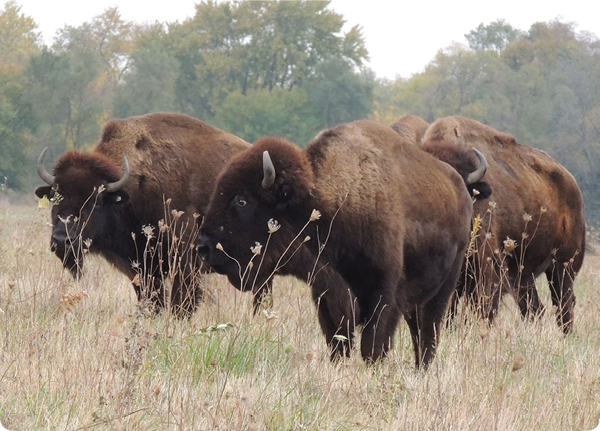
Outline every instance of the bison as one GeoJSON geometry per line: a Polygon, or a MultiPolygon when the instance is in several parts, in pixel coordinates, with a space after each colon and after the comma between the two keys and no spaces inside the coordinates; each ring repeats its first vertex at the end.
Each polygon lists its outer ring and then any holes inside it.
{"type": "Polygon", "coordinates": [[[566,334],[572,330],[575,299],[573,288],[574,278],[582,266],[585,250],[585,230],[584,207],[581,193],[573,176],[545,152],[517,143],[514,137],[470,119],[456,116],[439,119],[431,125],[424,136],[422,148],[456,167],[448,143],[456,149],[477,148],[490,163],[485,178],[494,190],[491,202],[478,201],[474,205],[474,215],[479,217],[473,232],[477,236],[474,253],[470,253],[467,270],[458,286],[458,297],[465,294],[484,316],[491,321],[497,313],[502,293],[514,294],[523,317],[540,315],[543,311],[535,285],[535,279],[544,272],[549,282],[553,306],[557,306],[557,323],[566,334]]]}
{"type": "Polygon", "coordinates": [[[419,117],[413,115],[405,114],[389,126],[404,140],[408,143],[419,146],[425,151],[431,154],[435,157],[447,163],[457,170],[463,179],[467,188],[475,200],[482,200],[488,198],[492,192],[491,186],[487,182],[481,181],[483,174],[487,169],[487,163],[485,157],[475,148],[471,149],[466,146],[456,146],[453,141],[440,141],[430,142],[426,145],[422,145],[422,141],[429,124],[419,117]]]}
{"type": "Polygon", "coordinates": [[[462,179],[455,170],[400,138],[391,128],[369,121],[358,121],[323,131],[303,150],[281,138],[269,137],[257,141],[252,148],[232,158],[217,180],[198,239],[198,253],[215,271],[227,275],[231,283],[238,287],[246,283],[264,284],[275,273],[294,276],[309,283],[318,311],[318,317],[333,359],[349,355],[353,340],[353,324],[363,325],[360,353],[367,362],[377,361],[388,353],[400,317],[404,315],[410,328],[417,367],[428,365],[434,356],[439,336],[440,323],[459,275],[468,241],[472,212],[472,202],[462,179]]]}
{"type": "Polygon", "coordinates": [[[420,144],[426,131],[429,126],[427,122],[420,117],[408,114],[405,114],[389,126],[398,134],[409,142],[418,145],[420,144]]]}
{"type": "MultiPolygon", "coordinates": [[[[70,151],[62,155],[56,163],[53,174],[46,172],[43,163],[45,149],[38,159],[38,174],[48,185],[36,189],[36,195],[41,198],[47,196],[53,203],[51,214],[53,227],[51,241],[52,250],[77,279],[82,275],[85,252],[100,254],[133,281],[137,296],[140,300],[145,296],[138,274],[143,267],[150,287],[148,294],[155,309],[163,308],[165,296],[162,280],[169,271],[173,276],[171,307],[174,312],[187,314],[194,310],[197,301],[202,293],[194,278],[195,262],[187,251],[193,243],[188,237],[194,229],[195,219],[203,214],[218,174],[232,156],[248,149],[251,145],[237,137],[182,114],[156,113],[120,120],[112,120],[104,126],[101,139],[92,152],[70,151]],[[159,236],[163,238],[161,246],[153,251],[159,236]]],[[[255,299],[255,308],[261,300],[258,294],[255,299]]]]}

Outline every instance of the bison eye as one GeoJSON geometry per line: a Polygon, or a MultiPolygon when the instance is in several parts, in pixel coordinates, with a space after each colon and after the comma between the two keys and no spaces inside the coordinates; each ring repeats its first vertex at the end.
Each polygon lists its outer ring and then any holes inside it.
{"type": "Polygon", "coordinates": [[[236,205],[240,207],[243,207],[247,205],[247,201],[244,197],[240,196],[236,196],[235,201],[236,205]]]}

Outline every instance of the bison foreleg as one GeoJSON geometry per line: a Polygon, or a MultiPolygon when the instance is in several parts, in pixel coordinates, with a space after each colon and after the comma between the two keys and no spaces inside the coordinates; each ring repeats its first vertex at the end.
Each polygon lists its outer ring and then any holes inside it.
{"type": "Polygon", "coordinates": [[[319,322],[331,354],[331,360],[335,361],[345,357],[349,357],[353,344],[355,327],[357,323],[355,318],[358,314],[355,298],[346,282],[339,274],[328,267],[323,267],[313,281],[311,287],[313,299],[317,308],[319,322]]]}

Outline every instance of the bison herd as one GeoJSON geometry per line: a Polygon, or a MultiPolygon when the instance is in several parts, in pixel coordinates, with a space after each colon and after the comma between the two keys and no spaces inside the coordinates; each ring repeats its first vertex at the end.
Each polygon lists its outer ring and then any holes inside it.
{"type": "Polygon", "coordinates": [[[270,294],[274,275],[291,275],[309,284],[332,360],[351,355],[356,327],[361,326],[360,353],[366,362],[378,361],[390,350],[399,318],[404,317],[410,329],[417,367],[427,367],[434,357],[444,317],[454,318],[461,296],[483,319],[494,320],[503,294],[513,295],[524,317],[533,318],[543,313],[534,280],[546,273],[558,325],[565,334],[573,330],[574,279],[583,262],[585,250],[585,224],[581,191],[568,171],[542,151],[517,143],[514,137],[465,117],[447,117],[430,124],[415,116],[405,115],[389,127],[372,121],[357,121],[322,131],[303,150],[280,137],[266,137],[253,144],[183,114],[158,113],[107,122],[98,145],[90,152],[70,151],[57,158],[52,174],[44,168],[45,149],[38,159],[38,174],[47,185],[36,189],[36,195],[52,202],[51,249],[76,279],[83,275],[85,253],[101,254],[132,281],[137,297],[156,311],[169,307],[178,317],[192,314],[203,295],[200,273],[212,271],[225,275],[237,289],[253,292],[255,313],[270,294]]]}

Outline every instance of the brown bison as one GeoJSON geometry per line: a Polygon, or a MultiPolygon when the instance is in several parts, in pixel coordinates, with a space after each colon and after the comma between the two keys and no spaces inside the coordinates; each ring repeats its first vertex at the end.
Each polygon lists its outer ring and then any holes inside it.
{"type": "MultiPolygon", "coordinates": [[[[156,309],[164,307],[163,277],[170,272],[173,276],[171,306],[174,312],[187,314],[193,310],[201,292],[194,279],[194,262],[188,251],[191,244],[186,237],[193,231],[195,217],[203,214],[218,174],[232,156],[251,147],[245,141],[190,117],[179,114],[157,113],[120,120],[112,120],[105,125],[100,141],[92,152],[69,151],[59,158],[51,175],[46,171],[43,164],[45,149],[38,160],[38,174],[48,185],[36,189],[36,196],[47,196],[53,203],[51,248],[76,278],[81,275],[84,262],[84,252],[98,253],[133,280],[138,300],[144,297],[138,273],[142,267],[151,289],[147,293],[156,309]],[[155,250],[158,237],[163,237],[162,246],[155,250]]],[[[261,301],[257,294],[255,305],[261,301]]]]}
{"type": "Polygon", "coordinates": [[[323,131],[303,150],[280,138],[262,138],[251,149],[234,157],[218,178],[198,240],[198,251],[203,260],[237,286],[247,283],[263,284],[275,273],[294,276],[309,283],[318,309],[319,322],[332,352],[332,359],[350,354],[353,324],[362,324],[361,355],[367,361],[379,360],[390,349],[399,318],[404,315],[410,327],[417,366],[427,366],[434,356],[439,334],[439,326],[460,272],[469,235],[473,203],[457,171],[412,145],[405,143],[391,128],[369,121],[358,121],[323,131]]]}
{"type": "Polygon", "coordinates": [[[493,319],[498,310],[501,293],[513,293],[523,316],[537,316],[543,311],[535,286],[535,278],[544,272],[549,282],[553,304],[557,307],[557,323],[566,334],[572,329],[575,298],[573,291],[574,279],[582,264],[585,250],[585,228],[583,199],[575,180],[567,170],[542,151],[517,143],[514,137],[464,117],[448,117],[434,122],[426,132],[422,147],[437,157],[456,167],[459,172],[470,169],[452,160],[452,150],[448,150],[449,145],[458,148],[478,148],[490,163],[485,178],[495,192],[490,202],[479,201],[474,204],[474,215],[481,217],[481,223],[476,223],[477,235],[475,251],[469,259],[466,279],[459,282],[458,296],[465,294],[478,306],[484,317],[493,319]]]}
{"type": "Polygon", "coordinates": [[[422,145],[422,141],[429,124],[419,117],[413,115],[405,114],[389,126],[407,143],[419,146],[424,150],[440,160],[449,164],[460,173],[470,193],[475,199],[480,200],[488,198],[491,194],[492,190],[489,184],[481,180],[487,169],[487,163],[485,157],[476,149],[465,146],[457,146],[454,142],[444,141],[431,142],[426,145],[422,145]]]}
{"type": "Polygon", "coordinates": [[[429,126],[427,122],[420,117],[408,114],[406,114],[401,116],[401,117],[389,126],[408,142],[418,145],[420,144],[426,131],[429,126]]]}

